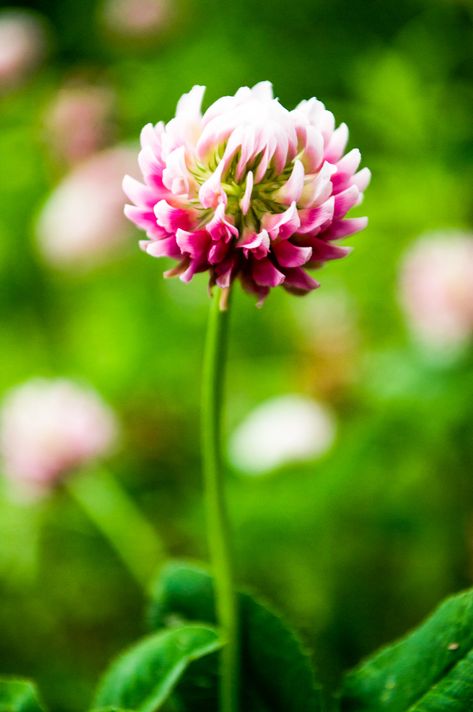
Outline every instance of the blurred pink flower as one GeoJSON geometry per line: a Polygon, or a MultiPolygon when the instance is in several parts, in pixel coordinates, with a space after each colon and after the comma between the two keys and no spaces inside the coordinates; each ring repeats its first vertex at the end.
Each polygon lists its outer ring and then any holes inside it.
{"type": "Polygon", "coordinates": [[[177,0],[106,0],[103,9],[103,18],[107,27],[111,32],[119,34],[125,37],[138,38],[155,35],[166,27],[173,14],[173,3],[177,0]]]}
{"type": "Polygon", "coordinates": [[[401,300],[410,326],[415,336],[426,345],[443,349],[462,347],[473,336],[473,235],[456,232],[447,232],[424,236],[415,243],[406,254],[402,266],[400,285],[401,289],[401,300]]]}
{"type": "Polygon", "coordinates": [[[95,155],[75,168],[57,187],[47,201],[39,217],[37,228],[37,235],[40,248],[44,256],[51,264],[61,267],[87,267],[92,266],[105,257],[112,254],[124,244],[130,232],[127,222],[123,216],[123,197],[121,186],[122,174],[135,166],[135,152],[125,147],[116,147],[95,155]]]}
{"type": "Polygon", "coordinates": [[[46,53],[47,45],[47,39],[44,24],[35,14],[21,10],[5,10],[0,13],[0,89],[17,85],[40,63],[46,53]]]}
{"type": "Polygon", "coordinates": [[[305,270],[346,255],[350,248],[335,246],[334,241],[365,228],[366,218],[343,219],[347,212],[360,202],[371,175],[367,167],[357,172],[361,157],[357,148],[344,155],[348,134],[347,125],[341,124],[336,130],[334,116],[315,98],[302,102],[292,111],[286,110],[273,95],[270,82],[262,82],[251,88],[243,87],[233,96],[223,97],[210,106],[202,117],[200,108],[205,88],[197,85],[179,101],[175,118],[167,124],[146,125],[142,131],[139,161],[145,185],[127,176],[124,181],[124,191],[134,204],[125,206],[126,215],[148,235],[139,245],[153,257],[167,256],[178,260],[178,265],[165,276],[180,275],[181,280],[190,281],[196,272],[210,271],[210,284],[226,288],[236,278],[262,302],[271,288],[279,285],[296,294],[302,294],[320,286],[305,270]]]}
{"type": "Polygon", "coordinates": [[[48,380],[44,379],[34,379],[16,388],[5,399],[0,416],[0,444],[5,475],[20,486],[26,485],[39,491],[53,485],[61,478],[73,470],[107,454],[114,443],[117,431],[114,415],[95,392],[65,379],[48,380]]]}
{"type": "Polygon", "coordinates": [[[109,144],[114,132],[113,121],[114,95],[110,89],[100,86],[88,85],[84,83],[75,85],[71,83],[60,90],[48,110],[45,121],[48,141],[52,146],[57,155],[69,163],[75,163],[88,157],[109,144]]]}

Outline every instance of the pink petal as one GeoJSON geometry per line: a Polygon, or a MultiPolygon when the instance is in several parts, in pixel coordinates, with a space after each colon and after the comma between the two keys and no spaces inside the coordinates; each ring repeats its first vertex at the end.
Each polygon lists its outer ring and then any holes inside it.
{"type": "Polygon", "coordinates": [[[166,166],[162,173],[163,184],[175,195],[187,195],[190,191],[193,180],[189,172],[186,162],[185,146],[179,146],[168,155],[166,161],[166,166]]]}
{"type": "Polygon", "coordinates": [[[227,196],[221,184],[224,167],[224,163],[222,160],[216,169],[212,174],[202,185],[199,190],[199,200],[203,207],[208,208],[216,208],[219,203],[227,203],[227,196]]]}
{"type": "Polygon", "coordinates": [[[174,258],[178,258],[181,254],[181,250],[177,244],[175,236],[173,236],[159,240],[151,241],[140,241],[140,248],[149,255],[155,257],[161,257],[165,256],[174,258]]]}
{"type": "Polygon", "coordinates": [[[313,252],[310,262],[311,265],[322,263],[326,261],[343,258],[351,252],[353,248],[337,246],[318,238],[312,238],[311,243],[313,252]]]}
{"type": "Polygon", "coordinates": [[[327,230],[323,232],[323,239],[331,241],[340,239],[344,237],[358,232],[366,228],[368,221],[368,217],[361,217],[359,218],[355,218],[342,220],[338,220],[331,225],[327,230]]]}
{"type": "Polygon", "coordinates": [[[225,210],[226,206],[224,204],[220,203],[215,211],[213,218],[206,224],[205,228],[211,236],[213,240],[219,240],[223,239],[226,243],[233,237],[238,237],[239,233],[237,228],[233,224],[225,215],[225,210]]]}
{"type": "Polygon", "coordinates": [[[309,234],[315,232],[319,232],[323,227],[325,225],[331,221],[334,213],[335,201],[333,196],[324,203],[318,207],[301,210],[299,212],[301,223],[298,233],[303,234],[309,234]]]}
{"type": "Polygon", "coordinates": [[[214,265],[220,263],[226,256],[229,250],[229,244],[221,240],[220,241],[214,242],[210,248],[208,255],[208,260],[210,264],[214,265]]]}
{"type": "Polygon", "coordinates": [[[284,284],[284,288],[297,294],[305,293],[317,288],[321,285],[309,275],[305,270],[300,267],[286,270],[286,279],[284,284]]]}
{"type": "Polygon", "coordinates": [[[278,237],[281,239],[286,239],[293,235],[298,229],[300,225],[300,219],[296,208],[296,204],[294,201],[289,208],[283,214],[272,214],[266,213],[263,217],[261,222],[262,228],[267,230],[271,238],[274,239],[278,237]]]}
{"type": "Polygon", "coordinates": [[[342,217],[354,206],[356,205],[360,195],[360,191],[356,185],[353,185],[335,196],[334,219],[342,217]]]}
{"type": "Polygon", "coordinates": [[[293,244],[288,240],[274,243],[273,248],[277,261],[282,267],[290,267],[288,268],[298,267],[308,262],[312,254],[312,247],[300,247],[293,244]]]}
{"type": "Polygon", "coordinates": [[[176,235],[176,241],[182,252],[189,255],[194,260],[203,260],[207,256],[210,243],[210,238],[205,230],[200,230],[193,232],[189,232],[182,229],[178,229],[176,235]]]}
{"type": "Polygon", "coordinates": [[[263,229],[258,234],[248,231],[241,240],[237,243],[237,247],[242,248],[246,258],[251,254],[257,259],[265,258],[268,253],[270,248],[270,239],[267,231],[263,229]]]}
{"type": "Polygon", "coordinates": [[[247,215],[250,205],[251,197],[254,183],[253,172],[249,171],[246,177],[246,185],[244,194],[240,201],[240,207],[243,215],[247,215]]]}
{"type": "Polygon", "coordinates": [[[191,230],[194,219],[194,215],[189,210],[185,210],[181,208],[176,208],[172,206],[165,200],[160,200],[157,204],[154,209],[158,224],[169,232],[171,233],[176,232],[180,227],[184,230],[191,230]]]}
{"type": "Polygon", "coordinates": [[[273,198],[278,202],[288,205],[299,200],[304,186],[304,177],[305,177],[303,164],[298,159],[294,163],[293,169],[287,182],[277,191],[273,194],[273,198]]]}
{"type": "Polygon", "coordinates": [[[251,273],[254,280],[258,285],[266,287],[274,287],[283,283],[285,279],[285,275],[274,266],[269,259],[264,258],[260,260],[255,260],[252,262],[251,273]]]}
{"type": "Polygon", "coordinates": [[[314,173],[319,169],[323,159],[324,146],[322,134],[315,126],[310,125],[306,127],[306,136],[304,152],[302,157],[302,161],[307,174],[314,173]]]}
{"type": "Polygon", "coordinates": [[[233,280],[238,264],[236,257],[232,256],[215,268],[216,282],[217,285],[222,288],[228,288],[233,280]]]}
{"type": "Polygon", "coordinates": [[[155,204],[156,200],[154,192],[151,189],[130,176],[125,174],[122,184],[123,191],[131,201],[137,205],[151,207],[155,204]]]}
{"type": "Polygon", "coordinates": [[[333,133],[325,150],[324,156],[326,160],[332,163],[336,163],[342,156],[347,143],[349,134],[347,125],[343,122],[333,133]]]}
{"type": "Polygon", "coordinates": [[[371,171],[365,167],[357,173],[352,177],[351,182],[354,186],[355,184],[361,192],[365,191],[369,184],[371,179],[371,171]]]}

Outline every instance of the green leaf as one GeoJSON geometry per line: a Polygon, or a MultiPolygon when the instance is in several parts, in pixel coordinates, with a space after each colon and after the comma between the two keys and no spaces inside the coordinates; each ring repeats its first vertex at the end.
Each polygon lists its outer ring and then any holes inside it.
{"type": "Polygon", "coordinates": [[[450,598],[443,602],[436,611],[415,630],[397,643],[383,649],[347,675],[342,693],[342,710],[356,712],[462,712],[473,709],[473,589],[450,598]]]}
{"type": "Polygon", "coordinates": [[[105,674],[100,684],[93,704],[94,708],[115,707],[123,708],[137,712],[154,712],[161,708],[192,662],[209,655],[222,646],[217,631],[209,626],[197,625],[190,625],[171,629],[154,634],[140,641],[116,660],[105,674]]]}
{"type": "Polygon", "coordinates": [[[34,684],[26,680],[0,677],[0,712],[45,712],[40,700],[37,690],[34,684]]]}
{"type": "MultiPolygon", "coordinates": [[[[241,620],[241,661],[243,676],[242,688],[248,699],[243,698],[243,708],[250,711],[293,712],[317,712],[322,709],[320,691],[315,681],[312,664],[309,656],[294,633],[278,615],[247,593],[239,593],[241,620]]],[[[177,617],[188,621],[197,620],[215,623],[213,582],[211,576],[202,568],[182,562],[171,562],[163,570],[156,584],[150,612],[150,621],[153,628],[158,628],[177,617]]]]}

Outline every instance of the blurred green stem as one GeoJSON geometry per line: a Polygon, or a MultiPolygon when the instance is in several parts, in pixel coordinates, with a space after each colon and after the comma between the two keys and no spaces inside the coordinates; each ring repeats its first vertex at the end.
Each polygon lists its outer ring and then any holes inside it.
{"type": "Polygon", "coordinates": [[[77,473],[66,480],[66,489],[107,539],[140,587],[148,588],[151,577],[164,557],[164,548],[155,530],[126,492],[109,472],[101,466],[77,473]]]}
{"type": "Polygon", "coordinates": [[[236,712],[238,708],[238,669],[239,665],[238,616],[236,597],[234,590],[234,579],[229,522],[225,498],[221,448],[221,431],[223,388],[229,312],[229,291],[214,290],[209,318],[203,368],[202,407],[202,449],[206,504],[208,540],[216,591],[217,615],[225,640],[225,644],[221,654],[220,699],[220,712],[236,712]]]}

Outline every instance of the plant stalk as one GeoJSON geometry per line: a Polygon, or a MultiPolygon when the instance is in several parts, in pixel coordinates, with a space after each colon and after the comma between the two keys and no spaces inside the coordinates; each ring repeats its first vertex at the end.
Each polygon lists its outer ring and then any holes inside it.
{"type": "Polygon", "coordinates": [[[215,585],[217,616],[225,641],[221,654],[220,685],[220,712],[238,712],[239,644],[239,632],[237,602],[234,586],[234,576],[230,529],[224,489],[221,446],[223,389],[229,313],[229,293],[215,289],[210,310],[203,367],[202,410],[202,451],[206,506],[208,540],[215,585]]]}

